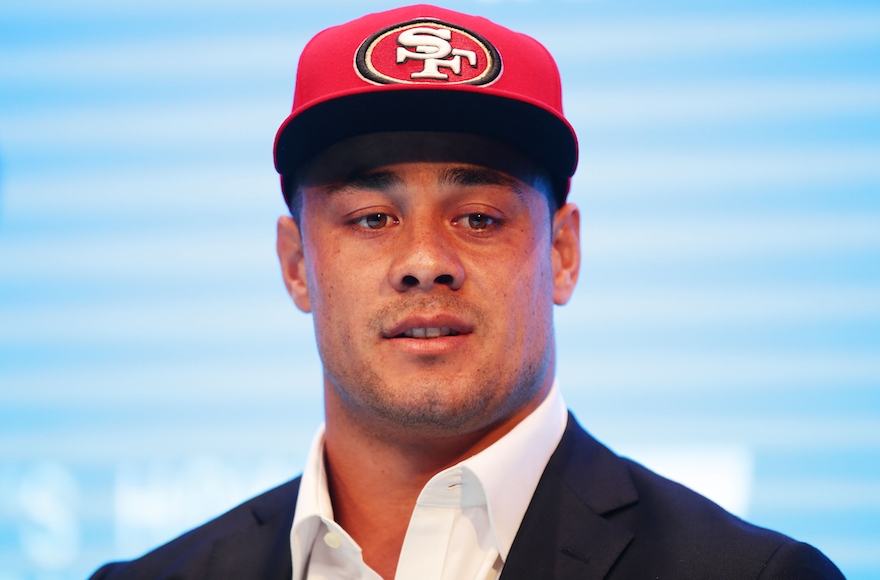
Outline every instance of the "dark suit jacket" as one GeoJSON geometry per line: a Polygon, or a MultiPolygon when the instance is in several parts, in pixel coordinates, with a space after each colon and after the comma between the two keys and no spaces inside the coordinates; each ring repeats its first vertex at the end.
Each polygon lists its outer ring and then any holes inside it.
{"type": "MultiPolygon", "coordinates": [[[[570,415],[565,434],[545,469],[504,566],[502,580],[566,579],[651,580],[742,580],[746,579],[781,580],[843,579],[836,567],[818,550],[780,534],[748,524],[695,493],[613,453],[589,436],[570,415]]],[[[94,574],[93,580],[141,580],[247,579],[290,580],[292,574],[289,538],[299,486],[298,478],[249,501],[136,560],[105,565],[94,574]]]]}

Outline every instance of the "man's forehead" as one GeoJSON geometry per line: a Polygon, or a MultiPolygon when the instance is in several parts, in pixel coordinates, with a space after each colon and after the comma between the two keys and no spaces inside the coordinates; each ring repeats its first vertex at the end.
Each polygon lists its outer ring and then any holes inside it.
{"type": "Polygon", "coordinates": [[[347,180],[382,168],[411,163],[461,164],[503,173],[530,184],[541,178],[543,174],[522,154],[505,144],[482,136],[456,133],[422,132],[384,132],[359,136],[342,141],[328,148],[308,164],[301,172],[304,177],[302,185],[323,185],[347,180]]]}

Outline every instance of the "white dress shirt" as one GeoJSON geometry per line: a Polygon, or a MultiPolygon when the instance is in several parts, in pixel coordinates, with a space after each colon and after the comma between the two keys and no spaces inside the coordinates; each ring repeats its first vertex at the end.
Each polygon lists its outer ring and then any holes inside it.
{"type": "MultiPolygon", "coordinates": [[[[479,453],[435,475],[421,491],[408,526],[395,576],[395,580],[494,580],[498,578],[544,468],[562,437],[567,421],[567,411],[555,381],[549,394],[539,407],[495,443],[479,453]]],[[[290,538],[294,580],[381,580],[380,576],[364,563],[361,548],[334,520],[323,458],[324,430],[323,425],[316,435],[302,476],[290,538]]]]}

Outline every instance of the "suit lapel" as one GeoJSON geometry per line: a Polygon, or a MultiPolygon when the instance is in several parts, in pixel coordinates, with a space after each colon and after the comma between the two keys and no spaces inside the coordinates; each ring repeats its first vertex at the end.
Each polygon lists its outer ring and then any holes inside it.
{"type": "Polygon", "coordinates": [[[289,540],[299,486],[299,477],[289,484],[284,486],[284,493],[271,494],[258,499],[252,506],[253,523],[243,530],[220,538],[212,548],[205,577],[214,580],[239,580],[243,578],[259,578],[263,580],[290,580],[292,573],[291,553],[289,540]]]}
{"type": "Polygon", "coordinates": [[[637,501],[638,497],[627,470],[617,457],[587,434],[570,414],[566,431],[543,474],[515,539],[501,576],[501,580],[530,580],[536,578],[599,580],[605,576],[634,536],[630,531],[604,518],[604,514],[637,501]]]}

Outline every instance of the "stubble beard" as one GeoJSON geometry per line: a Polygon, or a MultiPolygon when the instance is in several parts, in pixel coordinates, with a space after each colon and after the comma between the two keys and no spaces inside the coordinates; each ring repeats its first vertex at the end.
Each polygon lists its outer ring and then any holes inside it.
{"type": "MultiPolygon", "coordinates": [[[[321,355],[326,375],[346,407],[359,418],[367,419],[366,423],[395,431],[416,432],[431,436],[453,436],[467,434],[490,426],[514,414],[532,401],[542,386],[552,360],[552,324],[542,336],[519,337],[521,341],[536,340],[543,341],[544,346],[536,351],[523,344],[523,351],[532,358],[511,369],[498,360],[484,360],[468,377],[461,373],[450,379],[447,368],[442,374],[432,371],[432,362],[442,366],[442,361],[426,359],[423,373],[406,385],[392,385],[365,361],[348,361],[355,364],[342,364],[338,357],[321,355]]],[[[368,322],[369,331],[379,333],[384,323],[403,312],[440,310],[465,315],[477,329],[486,329],[487,314],[479,307],[463,301],[454,295],[418,296],[414,295],[381,309],[368,322]]]]}

